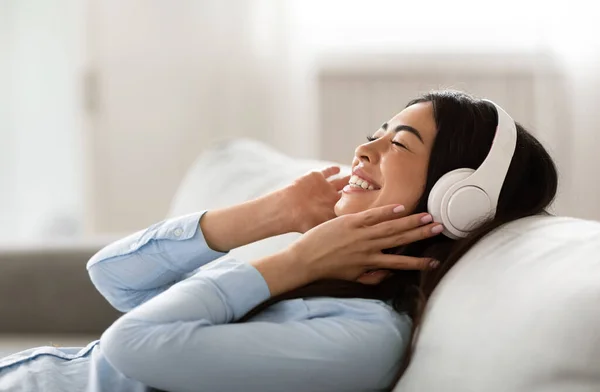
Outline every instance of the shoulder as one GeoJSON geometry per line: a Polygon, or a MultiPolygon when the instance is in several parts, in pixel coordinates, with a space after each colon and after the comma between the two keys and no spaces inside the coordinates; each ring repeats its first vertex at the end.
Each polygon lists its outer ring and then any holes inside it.
{"type": "Polygon", "coordinates": [[[246,348],[251,344],[249,351],[261,358],[276,358],[275,362],[269,362],[268,369],[276,369],[281,378],[288,371],[291,380],[303,379],[303,390],[381,390],[387,388],[394,380],[409,342],[412,324],[409,316],[397,312],[383,301],[360,299],[344,299],[325,297],[307,299],[296,299],[279,302],[258,315],[247,323],[238,326],[245,333],[235,332],[235,338],[243,341],[246,348]],[[302,369],[302,377],[297,373],[297,369],[302,369]],[[249,336],[255,337],[248,341],[249,336]]]}
{"type": "Polygon", "coordinates": [[[412,319],[405,313],[399,313],[384,301],[368,299],[350,298],[317,297],[313,298],[286,300],[273,305],[252,319],[252,321],[263,321],[281,324],[299,322],[314,326],[318,325],[322,331],[351,331],[350,335],[357,342],[369,342],[374,345],[381,345],[398,350],[399,345],[404,347],[410,338],[412,326],[412,319]]]}
{"type": "Polygon", "coordinates": [[[302,299],[308,310],[310,317],[325,317],[338,316],[349,317],[358,320],[405,325],[412,326],[412,322],[409,316],[405,313],[400,313],[394,310],[392,306],[381,300],[354,298],[340,298],[319,297],[315,298],[302,299]]]}
{"type": "Polygon", "coordinates": [[[319,331],[322,337],[332,342],[330,355],[347,364],[345,369],[357,375],[368,385],[376,385],[384,387],[394,380],[410,341],[412,325],[412,321],[407,314],[397,312],[385,302],[376,300],[359,299],[316,298],[304,300],[309,312],[311,323],[323,326],[319,331]]]}
{"type": "Polygon", "coordinates": [[[412,319],[405,313],[399,313],[384,301],[378,300],[352,298],[346,299],[323,297],[302,300],[307,309],[307,318],[314,320],[329,320],[339,327],[353,330],[356,337],[360,336],[360,340],[389,347],[393,347],[397,350],[399,346],[405,346],[410,338],[412,326],[412,319]]]}

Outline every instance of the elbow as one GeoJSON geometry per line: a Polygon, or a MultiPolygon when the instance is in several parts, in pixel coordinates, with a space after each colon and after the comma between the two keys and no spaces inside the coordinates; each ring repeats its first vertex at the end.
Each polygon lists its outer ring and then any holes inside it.
{"type": "Polygon", "coordinates": [[[135,347],[140,345],[136,342],[139,336],[138,331],[138,327],[125,317],[122,317],[118,320],[102,334],[100,341],[100,348],[105,357],[113,367],[129,377],[136,378],[137,375],[135,369],[139,368],[138,363],[140,359],[138,353],[135,347]]]}
{"type": "Polygon", "coordinates": [[[104,357],[112,367],[129,378],[134,379],[147,385],[162,389],[166,389],[164,369],[172,365],[172,356],[163,356],[165,349],[163,345],[168,337],[165,337],[164,331],[159,324],[151,323],[132,317],[130,313],[121,317],[103,333],[100,339],[99,347],[104,357]]]}
{"type": "Polygon", "coordinates": [[[132,308],[130,301],[126,300],[126,296],[123,289],[118,286],[114,281],[114,277],[111,276],[109,272],[105,269],[103,265],[97,263],[88,267],[88,274],[92,283],[100,294],[116,309],[121,312],[125,313],[131,310],[132,308]]]}

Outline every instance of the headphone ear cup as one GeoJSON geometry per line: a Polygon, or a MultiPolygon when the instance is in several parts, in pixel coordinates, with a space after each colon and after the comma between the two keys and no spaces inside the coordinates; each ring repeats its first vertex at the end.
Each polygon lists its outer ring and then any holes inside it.
{"type": "Polygon", "coordinates": [[[434,185],[428,197],[428,212],[432,215],[434,222],[442,223],[446,228],[443,233],[445,235],[456,240],[458,236],[449,231],[446,227],[451,227],[451,223],[444,219],[442,215],[442,199],[449,189],[456,183],[464,180],[473,174],[475,170],[467,168],[460,168],[447,173],[440,178],[434,185]]]}

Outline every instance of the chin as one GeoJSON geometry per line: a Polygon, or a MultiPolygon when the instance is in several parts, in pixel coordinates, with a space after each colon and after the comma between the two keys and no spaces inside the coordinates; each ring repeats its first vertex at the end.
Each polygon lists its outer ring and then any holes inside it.
{"type": "Polygon", "coordinates": [[[352,203],[345,202],[341,199],[335,206],[334,208],[334,212],[336,216],[341,216],[354,213],[360,212],[365,210],[365,208],[358,208],[358,206],[354,205],[352,205],[352,203]]]}
{"type": "Polygon", "coordinates": [[[337,217],[347,214],[348,212],[344,211],[347,210],[344,208],[345,206],[339,202],[334,206],[334,212],[337,217]]]}
{"type": "Polygon", "coordinates": [[[339,203],[337,203],[334,207],[334,213],[337,217],[338,216],[344,215],[340,212],[340,208],[338,207],[339,203]]]}

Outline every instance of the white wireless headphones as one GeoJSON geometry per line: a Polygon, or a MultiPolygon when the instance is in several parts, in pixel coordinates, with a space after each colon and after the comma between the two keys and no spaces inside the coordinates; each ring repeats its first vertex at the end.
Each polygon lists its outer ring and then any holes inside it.
{"type": "Polygon", "coordinates": [[[431,191],[428,200],[428,212],[432,215],[435,222],[443,223],[445,229],[442,233],[453,239],[463,238],[483,220],[495,216],[499,195],[516,148],[517,133],[515,122],[500,106],[489,100],[484,100],[494,105],[498,115],[498,123],[490,151],[485,159],[478,169],[462,168],[454,170],[445,174],[436,182],[431,191]]]}

